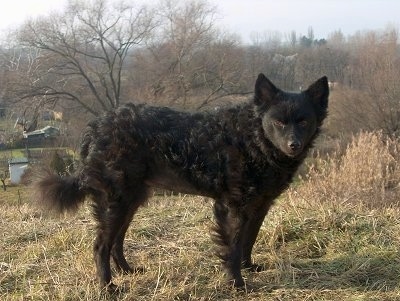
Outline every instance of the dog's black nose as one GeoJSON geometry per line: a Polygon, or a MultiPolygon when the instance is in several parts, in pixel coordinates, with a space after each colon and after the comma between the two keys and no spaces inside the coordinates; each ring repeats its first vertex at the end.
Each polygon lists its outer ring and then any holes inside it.
{"type": "Polygon", "coordinates": [[[300,149],[302,146],[301,142],[297,140],[293,140],[295,141],[289,141],[288,146],[292,151],[296,151],[300,149]]]}

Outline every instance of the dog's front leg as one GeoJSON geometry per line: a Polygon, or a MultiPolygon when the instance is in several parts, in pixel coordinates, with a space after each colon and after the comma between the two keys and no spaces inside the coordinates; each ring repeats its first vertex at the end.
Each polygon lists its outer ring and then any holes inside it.
{"type": "Polygon", "coordinates": [[[106,239],[102,230],[98,230],[97,236],[94,245],[94,257],[96,265],[97,273],[100,283],[100,289],[113,290],[117,287],[111,282],[110,254],[110,245],[106,239]]]}
{"type": "Polygon", "coordinates": [[[256,240],[262,224],[272,204],[273,200],[272,198],[264,198],[266,199],[261,199],[249,208],[246,209],[249,211],[249,217],[245,225],[244,233],[245,233],[243,241],[242,267],[251,271],[258,272],[263,271],[265,267],[262,265],[257,264],[252,261],[251,256],[253,247],[256,240]]]}
{"type": "Polygon", "coordinates": [[[224,263],[227,269],[229,280],[233,281],[233,285],[236,287],[243,287],[245,284],[241,274],[241,265],[243,254],[243,246],[244,234],[242,230],[244,229],[243,224],[245,224],[244,217],[238,216],[234,224],[232,224],[232,231],[233,237],[229,249],[229,253],[228,260],[224,263]]]}
{"type": "Polygon", "coordinates": [[[245,225],[247,220],[245,214],[235,207],[226,205],[223,202],[217,201],[214,206],[214,210],[216,221],[214,240],[219,246],[218,256],[222,259],[222,262],[228,276],[228,280],[232,282],[235,287],[243,287],[245,284],[241,274],[241,266],[245,225]]]}

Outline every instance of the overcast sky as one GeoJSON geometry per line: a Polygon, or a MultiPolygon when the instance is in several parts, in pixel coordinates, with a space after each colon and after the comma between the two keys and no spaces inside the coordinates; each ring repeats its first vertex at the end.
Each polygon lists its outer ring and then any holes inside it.
{"type": "MultiPolygon", "coordinates": [[[[326,38],[328,34],[340,29],[346,35],[350,35],[360,30],[383,30],[388,24],[399,29],[400,19],[400,0],[209,0],[208,2],[217,6],[219,14],[219,25],[230,32],[240,34],[244,41],[249,41],[251,34],[277,31],[284,34],[294,30],[299,34],[306,34],[310,25],[314,31],[315,38],[326,38]]],[[[0,7],[0,30],[4,31],[10,27],[15,27],[28,17],[46,13],[52,10],[62,9],[67,0],[3,0],[0,7]]],[[[147,2],[156,2],[156,0],[147,0],[147,2]]]]}

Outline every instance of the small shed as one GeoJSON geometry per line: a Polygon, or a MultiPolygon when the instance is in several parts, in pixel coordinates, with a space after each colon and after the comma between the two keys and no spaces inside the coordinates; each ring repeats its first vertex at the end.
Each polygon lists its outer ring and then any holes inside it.
{"type": "Polygon", "coordinates": [[[10,182],[13,184],[19,184],[21,180],[21,178],[27,167],[29,162],[27,158],[13,158],[9,160],[9,166],[10,182]]]}

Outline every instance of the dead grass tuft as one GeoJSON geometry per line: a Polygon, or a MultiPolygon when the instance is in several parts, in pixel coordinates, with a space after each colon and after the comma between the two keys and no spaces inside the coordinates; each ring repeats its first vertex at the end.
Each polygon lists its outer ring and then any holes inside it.
{"type": "Polygon", "coordinates": [[[305,185],[302,185],[301,192],[304,197],[308,199],[316,199],[322,202],[352,202],[355,204],[363,204],[372,207],[395,205],[399,202],[397,195],[400,186],[400,140],[388,137],[379,132],[364,132],[354,137],[352,141],[347,147],[343,156],[332,156],[327,159],[316,159],[310,168],[306,180],[305,185]]]}

